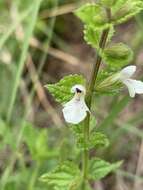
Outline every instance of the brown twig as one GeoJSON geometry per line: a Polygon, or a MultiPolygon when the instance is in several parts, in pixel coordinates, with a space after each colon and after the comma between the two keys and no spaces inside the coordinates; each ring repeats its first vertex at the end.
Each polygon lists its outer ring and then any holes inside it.
{"type": "Polygon", "coordinates": [[[55,9],[55,8],[51,10],[45,10],[40,13],[40,17],[43,19],[50,18],[48,17],[53,17],[61,15],[70,13],[74,10],[76,10],[74,9],[78,7],[77,6],[74,2],[73,4],[69,4],[61,6],[55,9]]]}
{"type": "MultiPolygon", "coordinates": [[[[21,81],[20,88],[22,95],[22,97],[23,105],[29,106],[28,105],[30,95],[28,91],[27,85],[25,81],[25,80],[22,79],[21,81]]],[[[30,108],[31,108],[30,113],[30,118],[33,118],[34,114],[34,110],[32,105],[30,108]]]]}
{"type": "MultiPolygon", "coordinates": [[[[77,8],[78,8],[80,4],[89,2],[89,0],[81,0],[77,3],[66,4],[56,8],[54,8],[50,10],[48,9],[49,10],[45,10],[40,13],[40,17],[43,19],[46,19],[47,18],[59,16],[64,14],[68,14],[72,12],[77,8]]],[[[93,2],[92,0],[91,2],[93,2]]]]}
{"type": "MultiPolygon", "coordinates": [[[[82,64],[80,60],[74,56],[68,53],[52,47],[46,48],[44,47],[40,41],[33,37],[34,38],[31,38],[30,42],[30,46],[38,49],[50,55],[67,63],[73,66],[77,66],[81,64],[82,64]]],[[[24,39],[23,35],[24,36],[23,32],[21,30],[17,30],[16,35],[18,39],[22,41],[24,39]]]]}

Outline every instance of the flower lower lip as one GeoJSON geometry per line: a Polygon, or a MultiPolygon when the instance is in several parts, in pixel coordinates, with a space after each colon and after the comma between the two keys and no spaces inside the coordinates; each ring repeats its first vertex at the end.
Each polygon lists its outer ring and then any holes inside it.
{"type": "Polygon", "coordinates": [[[76,98],[76,101],[80,101],[80,98],[76,98]]]}

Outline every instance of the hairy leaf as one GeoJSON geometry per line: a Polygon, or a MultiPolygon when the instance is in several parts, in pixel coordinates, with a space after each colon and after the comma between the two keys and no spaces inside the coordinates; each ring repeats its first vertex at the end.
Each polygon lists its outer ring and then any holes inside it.
{"type": "Polygon", "coordinates": [[[32,155],[33,159],[36,160],[43,160],[48,158],[52,155],[55,155],[56,151],[57,150],[49,150],[48,142],[47,141],[48,137],[47,130],[45,129],[39,130],[30,124],[27,123],[25,127],[24,128],[23,137],[24,141],[28,147],[31,155],[32,155]]]}
{"type": "Polygon", "coordinates": [[[98,132],[93,132],[90,134],[90,138],[87,145],[86,143],[85,145],[84,136],[82,135],[78,136],[78,138],[77,142],[78,148],[83,149],[81,150],[88,149],[89,149],[97,147],[107,147],[109,145],[109,141],[107,137],[107,136],[102,133],[98,132]]]}
{"type": "Polygon", "coordinates": [[[113,7],[112,8],[112,22],[115,24],[119,24],[124,22],[128,20],[132,17],[137,14],[142,10],[143,10],[143,1],[141,0],[117,0],[113,7]]]}
{"type": "Polygon", "coordinates": [[[93,180],[98,180],[105,177],[107,175],[111,172],[115,171],[117,169],[121,166],[122,162],[123,161],[120,161],[113,163],[112,164],[106,161],[99,159],[100,158],[97,158],[93,159],[90,161],[89,170],[90,177],[89,178],[93,180]]]}
{"type": "Polygon", "coordinates": [[[87,43],[88,44],[92,46],[93,48],[97,48],[98,50],[99,47],[99,43],[101,35],[101,31],[99,30],[95,30],[87,25],[85,25],[84,32],[84,39],[87,43]]]}
{"type": "MultiPolygon", "coordinates": [[[[87,25],[85,25],[84,32],[84,39],[87,43],[88,44],[92,46],[93,48],[97,48],[97,50],[99,49],[99,45],[102,33],[102,31],[100,30],[95,30],[91,27],[87,25]]],[[[108,37],[107,42],[109,42],[114,34],[114,28],[111,26],[110,28],[108,37]]]]}
{"type": "Polygon", "coordinates": [[[70,162],[66,161],[68,162],[63,163],[63,164],[58,166],[54,171],[45,174],[40,177],[40,180],[47,183],[48,185],[52,185],[56,190],[76,190],[79,185],[80,185],[80,181],[81,177],[80,171],[76,165],[74,163],[70,162]]]}
{"type": "Polygon", "coordinates": [[[0,146],[0,151],[5,149],[3,148],[6,147],[8,144],[10,148],[14,151],[18,150],[17,149],[17,144],[16,146],[17,142],[16,143],[15,138],[17,134],[17,130],[14,129],[12,130],[5,121],[0,118],[0,143],[1,141],[0,146]]]}
{"type": "Polygon", "coordinates": [[[142,9],[143,11],[143,1],[141,0],[103,0],[101,1],[102,5],[103,5],[102,7],[101,4],[97,3],[88,3],[82,6],[77,10],[75,12],[76,15],[80,18],[82,22],[93,30],[103,30],[110,27],[111,26],[119,24],[125,22],[135,15],[139,13],[142,9]],[[111,8],[111,10],[110,21],[109,18],[108,8],[111,8]],[[108,7],[107,9],[104,7],[108,7]]]}
{"type": "Polygon", "coordinates": [[[80,18],[82,22],[90,27],[94,30],[103,29],[108,28],[110,25],[110,23],[108,23],[108,17],[106,11],[103,7],[98,4],[92,3],[93,4],[88,3],[82,6],[77,10],[75,12],[76,15],[80,18]]]}
{"type": "Polygon", "coordinates": [[[77,136],[82,134],[83,133],[83,129],[84,127],[82,121],[81,123],[74,125],[71,126],[71,128],[75,135],[77,135],[77,136]]]}
{"type": "Polygon", "coordinates": [[[73,94],[71,92],[72,85],[73,86],[77,84],[81,84],[85,86],[86,81],[85,80],[83,76],[81,75],[74,74],[76,75],[72,75],[66,76],[57,83],[55,84],[49,84],[45,86],[49,91],[55,98],[57,102],[62,103],[62,104],[69,101],[72,98],[73,94]]]}
{"type": "Polygon", "coordinates": [[[118,43],[106,48],[103,53],[103,58],[105,62],[113,68],[120,68],[126,65],[131,61],[133,57],[133,53],[131,49],[126,45],[122,43],[118,43]]]}

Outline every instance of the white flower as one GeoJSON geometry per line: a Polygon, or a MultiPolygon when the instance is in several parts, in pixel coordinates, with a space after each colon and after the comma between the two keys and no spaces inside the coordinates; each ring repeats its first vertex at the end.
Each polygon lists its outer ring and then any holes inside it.
{"type": "Polygon", "coordinates": [[[123,83],[128,87],[129,93],[131,97],[135,97],[135,94],[143,94],[143,82],[138,80],[135,80],[131,79],[131,76],[135,73],[136,69],[136,66],[132,65],[130,66],[128,66],[121,70],[119,74],[119,78],[122,83],[123,83]]]}
{"type": "Polygon", "coordinates": [[[64,105],[64,107],[62,111],[63,111],[64,119],[65,117],[66,122],[74,124],[77,124],[81,122],[86,117],[87,113],[88,110],[89,112],[89,110],[86,104],[84,99],[85,97],[86,92],[85,87],[79,84],[76,85],[71,88],[71,93],[74,93],[75,94],[73,98],[68,102],[64,105]]]}

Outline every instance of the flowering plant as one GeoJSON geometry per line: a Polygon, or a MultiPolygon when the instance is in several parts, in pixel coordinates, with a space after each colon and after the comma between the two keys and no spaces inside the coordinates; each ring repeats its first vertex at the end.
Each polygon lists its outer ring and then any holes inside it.
{"type": "Polygon", "coordinates": [[[83,5],[75,11],[75,15],[79,17],[84,24],[84,38],[87,43],[96,49],[97,54],[95,63],[93,67],[89,82],[81,75],[70,75],[65,77],[55,84],[50,84],[46,86],[57,101],[63,105],[63,115],[66,122],[71,124],[71,127],[75,132],[79,148],[83,155],[82,163],[75,163],[70,161],[66,161],[57,167],[54,171],[42,175],[40,179],[52,186],[56,190],[88,190],[92,189],[90,185],[90,180],[98,180],[104,177],[109,173],[114,171],[121,165],[122,161],[118,161],[114,163],[110,163],[99,158],[93,158],[89,156],[90,150],[96,148],[104,146],[105,147],[109,146],[109,141],[106,135],[90,128],[90,124],[93,117],[92,112],[92,101],[95,95],[109,94],[113,95],[122,91],[124,85],[127,85],[130,97],[135,97],[135,94],[143,94],[143,82],[136,80],[130,78],[136,70],[136,66],[132,65],[128,66],[132,60],[133,56],[132,50],[126,45],[122,43],[112,44],[111,40],[114,34],[115,26],[125,22],[133,16],[140,12],[143,8],[143,4],[142,0],[101,0],[96,3],[87,4],[83,5]],[[107,66],[102,71],[98,71],[102,62],[107,66]],[[80,131],[74,129],[80,126],[80,131]]]}

